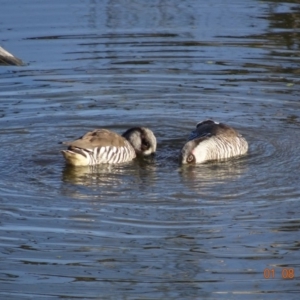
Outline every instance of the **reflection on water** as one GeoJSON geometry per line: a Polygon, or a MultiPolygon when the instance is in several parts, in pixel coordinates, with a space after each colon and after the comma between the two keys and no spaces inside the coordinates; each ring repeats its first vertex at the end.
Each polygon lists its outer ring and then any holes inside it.
{"type": "Polygon", "coordinates": [[[95,166],[77,167],[66,165],[63,170],[62,176],[62,180],[66,182],[70,182],[74,184],[80,184],[89,186],[110,186],[116,186],[120,187],[122,185],[122,181],[126,179],[131,176],[138,180],[142,180],[141,178],[146,175],[150,178],[155,174],[156,168],[152,161],[154,159],[146,159],[145,160],[141,159],[137,159],[132,162],[115,165],[104,164],[95,166]]]}
{"type": "Polygon", "coordinates": [[[297,62],[299,55],[299,4],[295,1],[173,1],[80,1],[52,3],[32,0],[16,5],[12,1],[4,0],[1,6],[3,12],[0,25],[3,46],[29,64],[21,67],[1,66],[0,71],[0,172],[1,244],[0,299],[60,298],[121,299],[229,299],[278,298],[296,299],[300,291],[297,280],[299,271],[299,150],[299,68],[297,62]],[[128,128],[140,125],[150,127],[159,139],[156,157],[113,166],[82,167],[78,168],[66,166],[61,155],[62,146],[58,141],[69,140],[95,128],[107,128],[120,133],[128,128]],[[220,162],[193,166],[179,166],[178,154],[188,135],[197,122],[209,118],[232,125],[248,140],[250,147],[248,155],[220,162]],[[295,280],[282,280],[281,273],[283,268],[295,269],[295,280]],[[264,279],[265,268],[275,269],[275,278],[264,279]]]}
{"type": "Polygon", "coordinates": [[[225,184],[229,181],[236,180],[241,177],[241,175],[247,172],[247,159],[244,157],[239,157],[217,162],[209,162],[204,164],[192,166],[193,165],[183,166],[181,168],[180,173],[184,182],[188,183],[192,183],[196,189],[201,189],[207,185],[210,187],[218,185],[218,183],[225,184]]]}

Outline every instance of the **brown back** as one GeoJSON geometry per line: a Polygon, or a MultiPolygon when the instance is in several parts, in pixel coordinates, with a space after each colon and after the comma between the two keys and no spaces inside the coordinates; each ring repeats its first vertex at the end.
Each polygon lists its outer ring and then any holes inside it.
{"type": "Polygon", "coordinates": [[[200,137],[200,136],[211,135],[222,135],[228,137],[228,138],[237,136],[238,134],[233,128],[225,124],[221,123],[217,124],[210,120],[208,120],[198,124],[197,127],[194,132],[200,137]]]}
{"type": "Polygon", "coordinates": [[[125,138],[114,132],[110,131],[106,129],[97,129],[90,132],[88,132],[80,138],[76,140],[72,141],[65,142],[63,143],[69,146],[87,149],[92,149],[96,147],[101,147],[110,146],[121,147],[125,145],[125,138]]]}

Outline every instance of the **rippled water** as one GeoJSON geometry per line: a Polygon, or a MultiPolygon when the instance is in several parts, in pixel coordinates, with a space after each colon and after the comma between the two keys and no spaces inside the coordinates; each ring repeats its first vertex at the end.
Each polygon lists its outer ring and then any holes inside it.
{"type": "Polygon", "coordinates": [[[1,45],[28,64],[23,67],[0,67],[0,174],[1,244],[0,299],[42,299],[47,298],[90,299],[298,299],[300,290],[299,232],[300,228],[299,207],[300,130],[299,109],[299,6],[296,1],[172,1],[73,1],[45,2],[34,0],[17,3],[6,0],[1,3],[2,16],[0,21],[1,45]],[[149,126],[158,137],[158,151],[155,158],[111,167],[71,168],[66,166],[60,153],[62,141],[78,137],[90,129],[105,127],[120,133],[135,125],[149,126]],[[197,122],[209,118],[227,123],[238,129],[250,141],[249,155],[223,162],[181,167],[177,164],[178,151],[197,122]]]}

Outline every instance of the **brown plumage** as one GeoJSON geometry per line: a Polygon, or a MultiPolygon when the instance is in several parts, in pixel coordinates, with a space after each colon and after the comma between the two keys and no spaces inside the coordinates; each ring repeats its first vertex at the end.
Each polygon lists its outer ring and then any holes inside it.
{"type": "Polygon", "coordinates": [[[95,129],[94,131],[88,132],[78,139],[73,141],[67,141],[63,143],[66,145],[81,148],[89,148],[94,149],[92,148],[99,147],[112,146],[121,147],[125,145],[125,138],[114,132],[106,129],[95,129]]]}
{"type": "Polygon", "coordinates": [[[63,150],[62,153],[65,158],[67,163],[71,165],[78,166],[95,165],[105,163],[112,164],[125,162],[134,159],[138,153],[138,155],[149,155],[156,151],[156,139],[153,133],[150,129],[143,127],[137,127],[127,130],[122,136],[112,131],[105,129],[97,129],[91,132],[88,132],[80,138],[76,140],[68,142],[64,142],[64,144],[69,146],[67,150],[63,150]]]}

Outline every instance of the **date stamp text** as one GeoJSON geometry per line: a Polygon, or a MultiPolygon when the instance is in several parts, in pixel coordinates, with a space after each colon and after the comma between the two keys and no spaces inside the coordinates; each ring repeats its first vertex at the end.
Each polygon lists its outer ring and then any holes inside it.
{"type": "Polygon", "coordinates": [[[294,279],[295,275],[295,273],[294,268],[283,268],[280,270],[279,271],[274,269],[275,268],[265,268],[263,272],[263,275],[265,279],[272,279],[276,278],[289,279],[294,279]]]}

